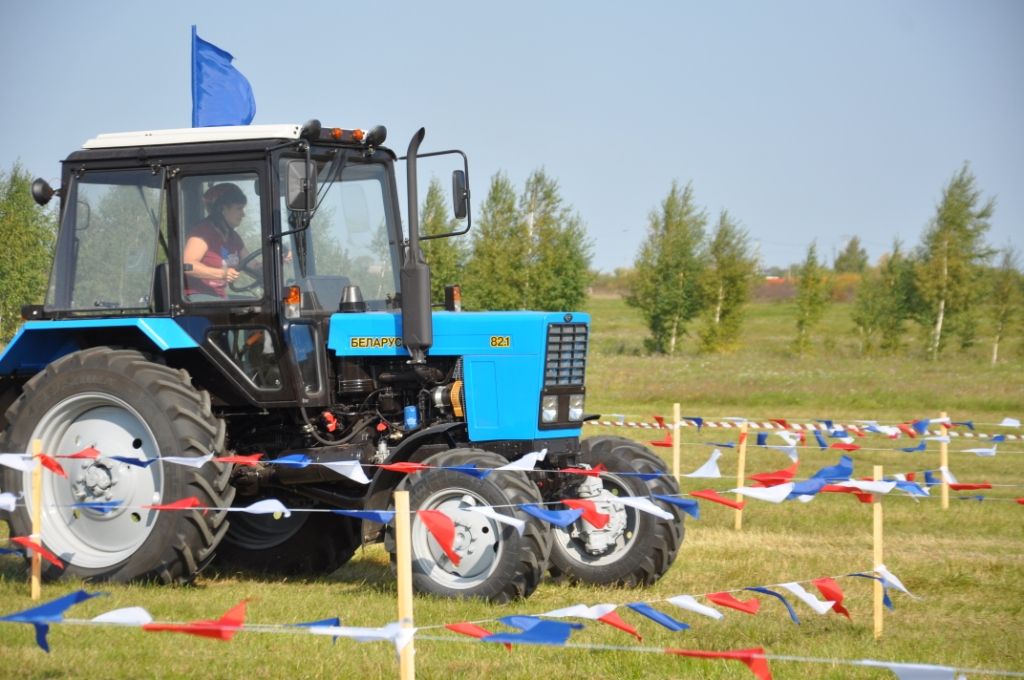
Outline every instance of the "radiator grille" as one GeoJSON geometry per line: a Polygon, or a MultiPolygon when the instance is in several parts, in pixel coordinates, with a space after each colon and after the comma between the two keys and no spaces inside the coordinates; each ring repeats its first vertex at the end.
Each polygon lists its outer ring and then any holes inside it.
{"type": "Polygon", "coordinates": [[[585,374],[588,332],[588,325],[584,323],[548,324],[547,347],[544,382],[545,386],[583,385],[585,381],[585,374]]]}

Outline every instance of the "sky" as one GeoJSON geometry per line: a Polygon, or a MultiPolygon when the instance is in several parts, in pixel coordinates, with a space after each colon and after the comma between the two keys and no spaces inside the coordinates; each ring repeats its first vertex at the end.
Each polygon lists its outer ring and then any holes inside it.
{"type": "Polygon", "coordinates": [[[712,224],[724,209],[747,230],[765,266],[785,266],[802,260],[813,241],[828,264],[851,236],[858,236],[874,262],[897,238],[912,248],[933,216],[943,188],[967,161],[984,196],[997,199],[988,240],[993,247],[1021,246],[1024,224],[1024,4],[1015,0],[646,1],[382,2],[147,2],[15,0],[0,7],[0,167],[6,172],[14,162],[58,185],[60,160],[98,133],[188,127],[191,123],[190,42],[192,23],[201,37],[228,51],[253,87],[257,110],[253,124],[301,123],[313,117],[332,127],[388,126],[388,145],[401,154],[419,126],[428,130],[421,151],[460,148],[468,154],[475,214],[493,176],[502,171],[520,191],[530,173],[541,168],[558,181],[564,201],[582,218],[591,241],[594,267],[607,272],[632,265],[651,215],[674,183],[689,184],[712,224]]]}

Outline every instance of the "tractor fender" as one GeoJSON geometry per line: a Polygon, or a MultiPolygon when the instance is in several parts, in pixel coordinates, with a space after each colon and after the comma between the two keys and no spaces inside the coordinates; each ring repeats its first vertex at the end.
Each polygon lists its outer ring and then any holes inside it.
{"type": "Polygon", "coordinates": [[[0,376],[32,376],[54,361],[70,353],[98,345],[116,345],[136,348],[156,354],[176,349],[195,349],[200,346],[174,319],[162,317],[130,317],[113,319],[72,319],[49,321],[29,321],[24,324],[0,355],[0,376]]]}

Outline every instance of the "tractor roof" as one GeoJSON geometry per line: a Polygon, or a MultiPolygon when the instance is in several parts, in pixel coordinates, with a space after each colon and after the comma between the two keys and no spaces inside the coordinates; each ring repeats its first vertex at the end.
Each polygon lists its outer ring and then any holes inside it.
{"type": "Polygon", "coordinates": [[[265,139],[299,139],[302,129],[301,125],[278,124],[280,125],[256,125],[188,128],[100,134],[84,143],[83,148],[90,149],[149,146],[265,139]]]}

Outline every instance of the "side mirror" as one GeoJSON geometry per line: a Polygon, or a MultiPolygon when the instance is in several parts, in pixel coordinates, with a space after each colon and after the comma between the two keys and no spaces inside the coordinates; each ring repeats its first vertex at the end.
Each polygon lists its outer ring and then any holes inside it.
{"type": "Polygon", "coordinates": [[[469,194],[465,171],[457,169],[452,172],[452,190],[454,213],[455,219],[466,219],[468,211],[469,194]]]}
{"type": "Polygon", "coordinates": [[[317,192],[316,181],[316,171],[313,162],[301,159],[289,160],[287,164],[286,181],[287,204],[290,210],[309,211],[313,209],[317,192]]]}
{"type": "Polygon", "coordinates": [[[56,192],[43,178],[36,178],[31,185],[31,194],[36,203],[41,206],[45,206],[51,199],[56,192]]]}

